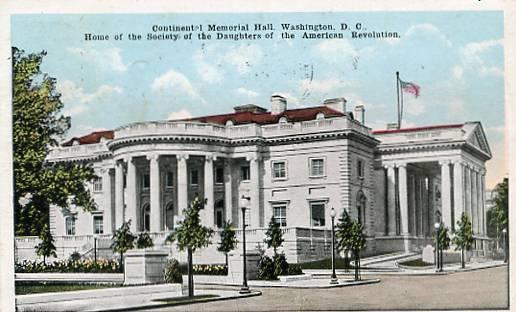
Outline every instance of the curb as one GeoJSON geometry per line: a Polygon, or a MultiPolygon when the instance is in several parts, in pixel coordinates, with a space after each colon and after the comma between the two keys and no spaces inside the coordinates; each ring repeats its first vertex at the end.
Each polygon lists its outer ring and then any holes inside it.
{"type": "MultiPolygon", "coordinates": [[[[185,304],[180,303],[176,304],[172,303],[166,303],[148,304],[126,308],[102,309],[101,311],[111,312],[122,311],[131,311],[143,309],[148,309],[161,308],[169,306],[194,305],[194,304],[210,302],[217,301],[231,300],[241,298],[245,298],[259,296],[263,294],[259,291],[252,291],[248,294],[241,294],[230,296],[224,297],[220,297],[208,298],[200,299],[194,302],[184,303],[185,304]]],[[[160,302],[158,298],[152,301],[155,302],[160,302]]],[[[236,289],[235,292],[239,292],[236,289]]],[[[179,298],[181,297],[176,297],[179,298]]]]}

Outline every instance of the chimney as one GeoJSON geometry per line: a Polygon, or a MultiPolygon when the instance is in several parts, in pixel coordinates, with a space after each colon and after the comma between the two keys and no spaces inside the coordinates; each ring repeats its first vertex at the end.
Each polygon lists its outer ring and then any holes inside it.
{"type": "Polygon", "coordinates": [[[334,110],[338,111],[342,113],[346,113],[346,102],[347,102],[345,98],[341,97],[342,98],[338,98],[328,99],[324,100],[323,104],[328,107],[334,110]]]}
{"type": "Polygon", "coordinates": [[[271,114],[275,115],[283,113],[287,108],[287,102],[286,98],[282,96],[277,94],[273,94],[271,97],[271,114]]]}
{"type": "Polygon", "coordinates": [[[394,123],[388,123],[387,126],[387,130],[398,130],[399,128],[398,123],[396,122],[394,123]]]}
{"type": "Polygon", "coordinates": [[[357,105],[354,109],[354,115],[355,119],[361,123],[361,124],[365,125],[365,109],[364,105],[357,105]]]}

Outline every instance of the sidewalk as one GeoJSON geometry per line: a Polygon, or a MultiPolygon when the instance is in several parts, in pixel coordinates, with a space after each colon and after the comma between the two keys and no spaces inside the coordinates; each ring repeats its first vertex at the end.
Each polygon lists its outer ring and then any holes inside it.
{"type": "MultiPolygon", "coordinates": [[[[160,284],[162,285],[156,285],[110,288],[105,289],[76,291],[27,295],[20,295],[16,296],[17,311],[53,311],[57,312],[62,311],[125,311],[133,309],[149,308],[166,306],[171,304],[158,300],[163,299],[184,298],[173,285],[160,284]]],[[[198,302],[225,300],[261,295],[260,291],[253,291],[248,294],[240,294],[238,290],[210,289],[195,289],[195,295],[214,295],[218,297],[201,299],[198,302]]]]}

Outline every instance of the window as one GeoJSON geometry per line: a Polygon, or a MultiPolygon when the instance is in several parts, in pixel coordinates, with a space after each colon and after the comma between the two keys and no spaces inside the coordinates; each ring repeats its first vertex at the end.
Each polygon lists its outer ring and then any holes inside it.
{"type": "Polygon", "coordinates": [[[359,178],[363,178],[364,176],[364,162],[362,160],[358,160],[357,163],[357,175],[359,178]]]}
{"type": "Polygon", "coordinates": [[[199,183],[199,179],[198,170],[196,169],[191,169],[190,172],[190,185],[198,185],[199,183]]]}
{"type": "Polygon", "coordinates": [[[286,213],[286,205],[284,204],[273,205],[273,219],[276,224],[278,224],[283,227],[287,226],[286,213]]]}
{"type": "Polygon", "coordinates": [[[320,177],[325,175],[324,160],[323,158],[314,158],[310,159],[310,176],[313,177],[320,177]]]}
{"type": "Polygon", "coordinates": [[[103,234],[103,216],[93,216],[94,234],[103,234]]]}
{"type": "Polygon", "coordinates": [[[286,162],[284,161],[275,161],[277,162],[273,162],[272,167],[273,171],[272,169],[273,178],[276,179],[282,179],[286,178],[286,162]]]}
{"type": "Polygon", "coordinates": [[[325,203],[321,202],[314,202],[310,204],[311,226],[325,226],[325,203]]]}
{"type": "Polygon", "coordinates": [[[75,219],[73,216],[69,216],[65,218],[65,231],[66,235],[75,235],[75,219]]]}
{"type": "Polygon", "coordinates": [[[141,227],[141,231],[150,231],[150,206],[149,204],[145,204],[143,207],[142,212],[142,217],[141,222],[142,220],[141,227]]]}
{"type": "Polygon", "coordinates": [[[224,171],[223,167],[217,167],[215,171],[215,183],[222,184],[224,183],[224,171]]]}
{"type": "Polygon", "coordinates": [[[102,192],[102,177],[96,177],[93,182],[93,191],[96,192],[102,192]]]}
{"type": "Polygon", "coordinates": [[[241,180],[244,181],[249,181],[250,179],[250,167],[248,166],[242,166],[240,172],[241,180]]]}
{"type": "Polygon", "coordinates": [[[223,226],[223,210],[221,209],[217,209],[216,212],[216,224],[217,228],[222,228],[223,226]]]}
{"type": "Polygon", "coordinates": [[[357,211],[358,221],[361,225],[366,223],[366,215],[367,199],[363,192],[359,191],[357,195],[357,211]]]}
{"type": "Polygon", "coordinates": [[[174,184],[174,179],[173,172],[171,171],[167,171],[165,181],[167,189],[168,188],[172,188],[174,184]]]}
{"type": "Polygon", "coordinates": [[[250,226],[250,209],[245,209],[245,224],[246,226],[250,226]]]}
{"type": "Polygon", "coordinates": [[[150,187],[150,175],[148,174],[143,174],[142,179],[142,188],[145,189],[149,189],[150,187]]]}

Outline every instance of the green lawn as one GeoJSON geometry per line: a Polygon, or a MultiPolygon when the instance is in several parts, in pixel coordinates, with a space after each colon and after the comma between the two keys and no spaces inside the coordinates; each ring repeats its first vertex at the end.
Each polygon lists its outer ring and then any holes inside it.
{"type": "Polygon", "coordinates": [[[403,262],[401,262],[398,264],[405,266],[421,267],[432,266],[435,264],[431,263],[425,262],[420,258],[416,259],[403,262]]]}
{"type": "Polygon", "coordinates": [[[80,290],[97,289],[114,287],[118,287],[115,285],[106,285],[84,284],[53,284],[31,283],[16,283],[15,288],[15,295],[35,294],[40,293],[59,292],[80,290]]]}
{"type": "MultiPolygon", "coordinates": [[[[317,261],[303,263],[299,264],[302,269],[331,269],[332,267],[331,262],[332,262],[330,257],[329,259],[325,259],[317,261]]],[[[344,258],[336,257],[335,262],[335,268],[338,269],[345,269],[345,263],[344,258]]],[[[354,267],[351,265],[348,266],[350,270],[354,267]]]]}

